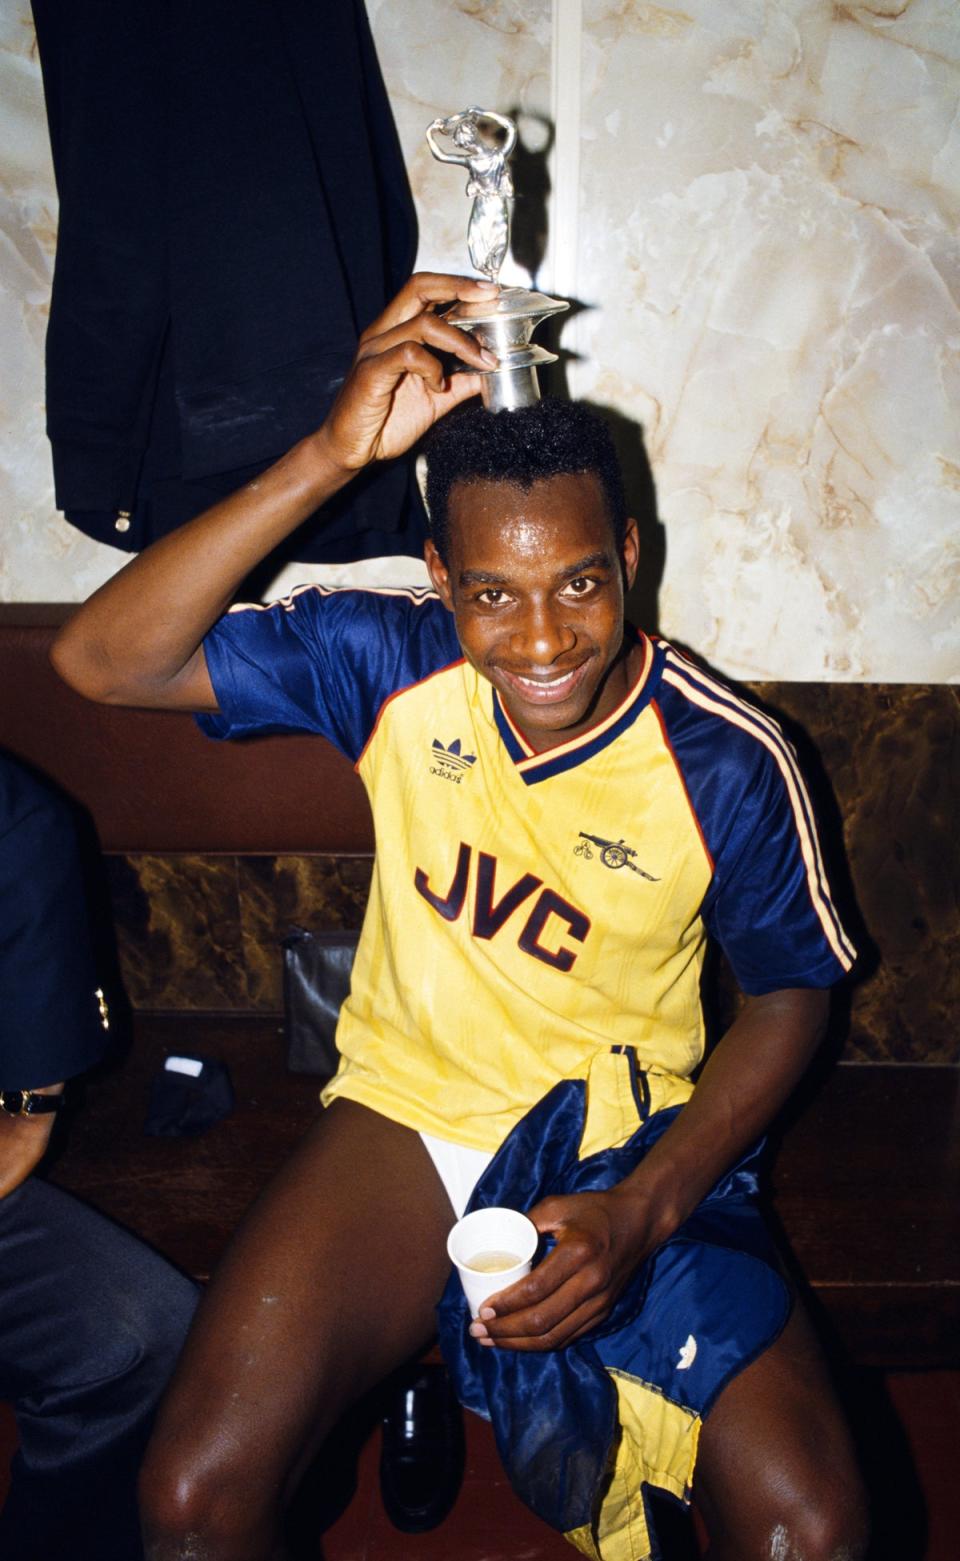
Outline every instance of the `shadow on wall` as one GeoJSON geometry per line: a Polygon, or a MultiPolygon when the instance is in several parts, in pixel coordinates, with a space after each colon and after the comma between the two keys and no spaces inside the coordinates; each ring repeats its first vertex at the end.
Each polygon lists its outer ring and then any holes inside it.
{"type": "Polygon", "coordinates": [[[631,623],[650,633],[659,632],[659,591],[664,572],[666,555],[666,532],[658,517],[655,481],[645,448],[642,425],[615,409],[587,402],[589,406],[607,425],[611,433],[623,475],[628,514],[634,518],[638,528],[640,549],[637,576],[625,602],[626,616],[631,623]]]}
{"type": "Polygon", "coordinates": [[[555,138],[555,126],[547,116],[532,114],[516,105],[507,112],[517,125],[517,142],[510,161],[511,176],[516,194],[511,215],[511,256],[528,273],[531,287],[538,288],[538,275],[545,256],[549,229],[548,202],[552,186],[549,171],[549,157],[555,138]]]}
{"type": "MultiPolygon", "coordinates": [[[[658,518],[655,485],[644,445],[642,426],[614,408],[586,402],[609,427],[623,474],[628,514],[637,520],[640,538],[640,562],[637,579],[626,600],[628,620],[650,632],[659,630],[658,595],[665,567],[665,530],[658,518]]],[[[517,104],[507,111],[518,127],[517,143],[510,164],[516,194],[511,219],[511,257],[529,274],[531,287],[538,288],[538,276],[545,257],[549,232],[548,205],[551,188],[549,157],[555,138],[554,124],[547,116],[531,114],[517,104]]],[[[569,310],[544,322],[537,334],[538,343],[557,355],[558,361],[543,372],[543,393],[565,400],[570,400],[567,367],[577,356],[561,344],[561,336],[570,319],[593,305],[570,297],[569,310]]]]}
{"type": "MultiPolygon", "coordinates": [[[[626,599],[625,608],[628,621],[650,633],[659,633],[659,592],[664,573],[666,557],[666,533],[658,515],[655,481],[645,447],[642,424],[615,408],[586,400],[583,404],[606,424],[611,434],[623,477],[627,512],[637,522],[640,550],[637,577],[626,599]]],[[[544,322],[538,337],[542,345],[557,354],[559,360],[544,371],[543,393],[564,400],[570,400],[566,366],[577,356],[560,345],[559,338],[564,323],[577,313],[593,306],[571,299],[569,312],[544,322]]]]}

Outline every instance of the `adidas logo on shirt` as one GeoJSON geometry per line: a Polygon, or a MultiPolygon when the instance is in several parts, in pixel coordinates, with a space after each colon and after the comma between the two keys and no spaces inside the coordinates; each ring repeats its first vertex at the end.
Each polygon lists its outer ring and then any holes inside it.
{"type": "Polygon", "coordinates": [[[430,773],[460,785],[464,774],[469,772],[476,761],[476,755],[463,753],[460,738],[455,738],[448,747],[435,737],[432,743],[430,773]]]}

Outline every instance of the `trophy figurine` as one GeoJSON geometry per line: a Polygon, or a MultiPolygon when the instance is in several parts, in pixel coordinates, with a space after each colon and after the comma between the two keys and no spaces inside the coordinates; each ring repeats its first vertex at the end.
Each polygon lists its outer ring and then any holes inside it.
{"type": "MultiPolygon", "coordinates": [[[[474,198],[468,224],[468,248],[472,266],[484,276],[499,285],[499,273],[509,247],[511,199],[514,193],[507,162],[517,140],[516,124],[504,115],[474,107],[432,122],[425,133],[431,152],[439,161],[458,164],[470,170],[465,193],[474,198]],[[502,146],[484,136],[482,123],[498,125],[506,134],[502,146]],[[438,138],[453,144],[445,147],[438,138]]],[[[556,361],[556,355],[532,343],[533,331],[544,318],[567,309],[568,303],[525,288],[501,287],[495,302],[474,304],[457,303],[444,317],[450,323],[474,335],[480,343],[498,356],[498,368],[482,372],[481,398],[488,409],[495,412],[531,405],[540,399],[537,366],[556,361]]]]}

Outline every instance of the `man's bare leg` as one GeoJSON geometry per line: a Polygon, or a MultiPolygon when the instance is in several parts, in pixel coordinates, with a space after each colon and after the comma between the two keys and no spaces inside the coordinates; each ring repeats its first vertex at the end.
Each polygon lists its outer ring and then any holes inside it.
{"type": "Polygon", "coordinates": [[[868,1531],[867,1504],[846,1422],[838,1404],[808,1318],[798,1301],[780,1339],[725,1389],[703,1425],[693,1494],[710,1534],[709,1561],[859,1561],[866,1554],[868,1531]]]}
{"type": "Polygon", "coordinates": [[[434,1309],[450,1269],[444,1242],[454,1218],[445,1190],[417,1134],[349,1101],[340,1100],[325,1112],[247,1216],[205,1297],[162,1410],[140,1480],[146,1551],[150,1561],[269,1561],[282,1556],[279,1529],[285,1495],[293,1478],[348,1405],[429,1340],[435,1327],[434,1309]]]}

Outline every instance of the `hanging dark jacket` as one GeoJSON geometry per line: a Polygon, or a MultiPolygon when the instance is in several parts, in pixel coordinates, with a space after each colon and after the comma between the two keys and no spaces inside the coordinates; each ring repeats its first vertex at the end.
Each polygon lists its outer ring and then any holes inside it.
{"type": "MultiPolygon", "coordinates": [[[[352,360],[359,333],[376,316],[412,269],[416,246],[416,216],[362,0],[176,0],[132,6],[124,0],[33,0],[61,215],[47,346],[47,409],[58,506],[89,535],[136,550],[230,492],[320,424],[352,360]]],[[[419,547],[423,514],[409,461],[366,475],[298,534],[289,555],[303,559],[346,558],[419,547]]]]}

